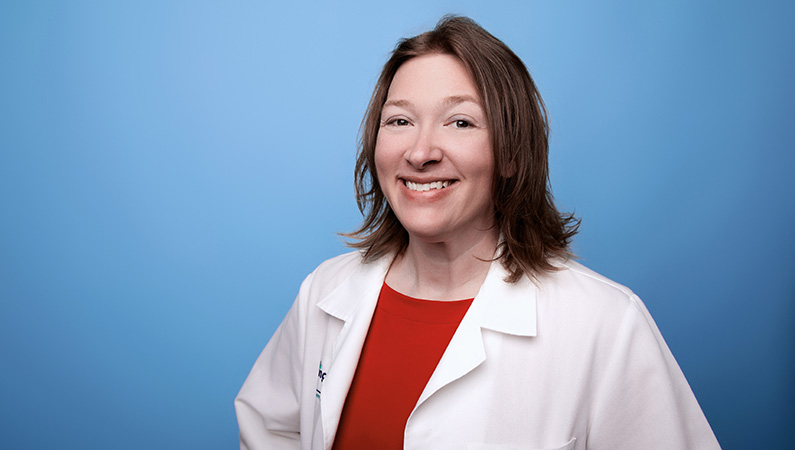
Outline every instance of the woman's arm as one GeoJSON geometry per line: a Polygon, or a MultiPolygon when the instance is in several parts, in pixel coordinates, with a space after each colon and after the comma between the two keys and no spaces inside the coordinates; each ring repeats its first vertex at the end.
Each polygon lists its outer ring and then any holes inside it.
{"type": "Polygon", "coordinates": [[[721,449],[687,381],[643,303],[635,295],[626,310],[621,327],[608,360],[608,365],[599,384],[595,406],[591,414],[587,443],[588,449],[641,449],[650,450],[721,449]]]}

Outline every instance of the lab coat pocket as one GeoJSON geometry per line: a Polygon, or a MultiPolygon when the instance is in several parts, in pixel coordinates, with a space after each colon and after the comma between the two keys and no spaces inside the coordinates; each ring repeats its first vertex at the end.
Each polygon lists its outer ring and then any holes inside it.
{"type": "Polygon", "coordinates": [[[560,446],[539,448],[540,447],[519,446],[495,444],[468,444],[466,448],[469,450],[573,450],[576,442],[576,438],[573,438],[566,443],[560,446]]]}

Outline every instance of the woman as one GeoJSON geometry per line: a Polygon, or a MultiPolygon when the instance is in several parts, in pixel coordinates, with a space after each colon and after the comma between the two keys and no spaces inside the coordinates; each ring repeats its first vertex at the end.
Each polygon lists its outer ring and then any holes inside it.
{"type": "Polygon", "coordinates": [[[366,114],[356,176],[358,203],[366,218],[361,228],[351,235],[359,251],[323,262],[303,283],[293,307],[260,356],[236,400],[242,448],[363,449],[711,449],[720,448],[687,383],[643,304],[631,291],[568,259],[568,245],[579,223],[556,210],[548,190],[547,131],[543,103],[523,63],[508,47],[467,18],[446,17],[431,31],[400,42],[382,71],[366,114]]]}

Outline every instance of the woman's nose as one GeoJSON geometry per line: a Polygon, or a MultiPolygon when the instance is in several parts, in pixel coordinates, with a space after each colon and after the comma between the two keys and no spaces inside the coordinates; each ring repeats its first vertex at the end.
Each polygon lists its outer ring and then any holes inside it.
{"type": "Polygon", "coordinates": [[[440,162],[443,156],[443,152],[438,141],[438,137],[432,129],[426,128],[418,130],[417,137],[412,144],[406,151],[405,159],[416,169],[421,170],[425,169],[430,165],[440,162]]]}

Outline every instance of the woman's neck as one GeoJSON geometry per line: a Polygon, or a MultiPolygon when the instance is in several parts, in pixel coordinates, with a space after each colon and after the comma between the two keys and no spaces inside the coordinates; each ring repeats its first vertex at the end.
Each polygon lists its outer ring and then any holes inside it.
{"type": "Polygon", "coordinates": [[[480,234],[474,238],[452,242],[430,242],[411,237],[406,251],[394,260],[385,279],[388,285],[399,292],[412,297],[433,300],[456,300],[475,297],[486,277],[498,242],[498,235],[495,231],[480,234]]]}

